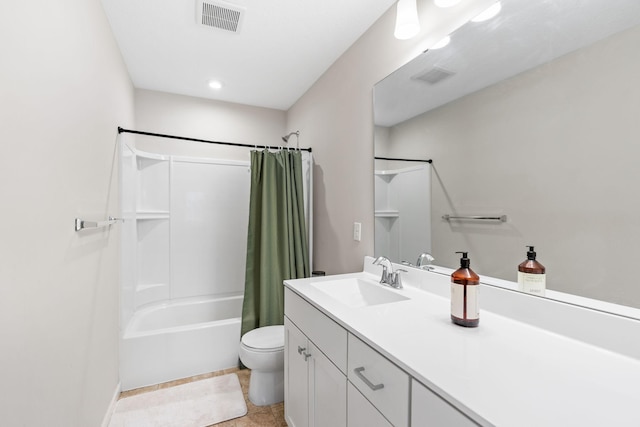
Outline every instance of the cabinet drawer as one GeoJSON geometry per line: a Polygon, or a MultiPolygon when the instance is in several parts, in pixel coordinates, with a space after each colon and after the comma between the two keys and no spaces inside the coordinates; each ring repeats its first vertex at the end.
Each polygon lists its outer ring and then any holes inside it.
{"type": "Polygon", "coordinates": [[[351,427],[393,427],[375,407],[368,401],[361,394],[350,382],[348,385],[348,398],[347,425],[351,427]]]}
{"type": "Polygon", "coordinates": [[[473,427],[478,425],[476,424],[439,396],[417,381],[412,380],[412,405],[411,421],[413,426],[437,426],[460,427],[473,427]]]}
{"type": "Polygon", "coordinates": [[[339,325],[285,286],[285,315],[319,348],[346,376],[347,368],[347,331],[339,325]]]}
{"type": "Polygon", "coordinates": [[[348,379],[395,427],[406,427],[409,423],[409,398],[410,376],[366,344],[349,333],[348,342],[348,379]]]}

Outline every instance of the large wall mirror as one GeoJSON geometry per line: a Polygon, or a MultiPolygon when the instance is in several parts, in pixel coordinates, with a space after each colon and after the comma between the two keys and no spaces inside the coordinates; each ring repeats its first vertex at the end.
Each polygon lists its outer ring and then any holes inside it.
{"type": "MultiPolygon", "coordinates": [[[[640,286],[635,280],[635,267],[640,261],[640,0],[501,0],[502,10],[495,18],[481,23],[469,22],[452,34],[448,46],[425,52],[375,86],[375,157],[433,160],[428,181],[420,188],[430,191],[430,216],[419,222],[426,230],[424,239],[394,261],[416,261],[420,247],[431,251],[437,265],[456,268],[459,261],[455,251],[468,251],[473,269],[479,274],[516,282],[518,264],[526,259],[526,245],[534,245],[540,262],[547,268],[547,289],[640,309],[640,286]],[[442,219],[445,215],[462,216],[506,217],[506,221],[442,219]]],[[[419,162],[376,160],[376,171],[411,169],[419,162]]],[[[376,239],[376,253],[382,252],[376,239]]]]}

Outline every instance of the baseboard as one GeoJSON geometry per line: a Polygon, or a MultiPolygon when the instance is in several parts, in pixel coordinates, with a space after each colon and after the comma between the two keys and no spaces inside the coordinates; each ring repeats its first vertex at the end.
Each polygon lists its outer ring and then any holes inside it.
{"type": "Polygon", "coordinates": [[[104,417],[102,422],[101,427],[108,427],[110,423],[112,415],[115,410],[115,407],[121,393],[121,385],[119,382],[116,386],[114,394],[110,404],[104,417]]]}

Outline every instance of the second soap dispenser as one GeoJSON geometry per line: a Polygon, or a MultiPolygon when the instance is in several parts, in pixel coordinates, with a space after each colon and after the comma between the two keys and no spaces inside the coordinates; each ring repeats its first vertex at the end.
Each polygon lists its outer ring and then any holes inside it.
{"type": "Polygon", "coordinates": [[[455,324],[467,327],[477,327],[479,323],[479,308],[478,301],[479,277],[470,267],[470,260],[467,252],[455,252],[462,254],[460,262],[460,268],[451,274],[451,319],[455,324]]]}
{"type": "Polygon", "coordinates": [[[518,284],[519,290],[528,293],[543,296],[545,295],[546,285],[546,269],[541,263],[536,260],[536,253],[534,250],[534,246],[528,246],[527,259],[518,265],[518,284]]]}

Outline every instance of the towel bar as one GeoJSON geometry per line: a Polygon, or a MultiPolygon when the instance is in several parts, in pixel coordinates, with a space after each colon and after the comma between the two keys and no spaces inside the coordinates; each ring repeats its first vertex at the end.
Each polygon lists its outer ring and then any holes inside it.
{"type": "Polygon", "coordinates": [[[493,216],[483,216],[479,215],[475,216],[455,216],[447,214],[442,216],[442,220],[443,219],[447,221],[454,220],[485,220],[496,221],[507,222],[507,215],[493,216]]]}
{"type": "Polygon", "coordinates": [[[125,221],[121,218],[117,218],[109,216],[107,220],[103,221],[89,221],[83,220],[79,218],[75,218],[75,232],[85,229],[90,228],[97,228],[106,227],[120,221],[125,221]]]}

